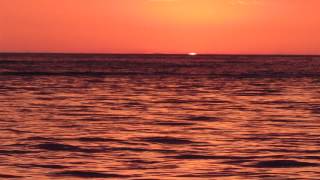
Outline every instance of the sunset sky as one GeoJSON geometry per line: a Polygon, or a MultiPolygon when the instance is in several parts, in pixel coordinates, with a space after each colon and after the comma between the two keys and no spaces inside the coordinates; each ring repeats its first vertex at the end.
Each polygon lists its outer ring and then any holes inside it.
{"type": "Polygon", "coordinates": [[[320,0],[0,0],[0,52],[69,52],[92,53],[189,53],[187,52],[230,54],[234,53],[255,54],[320,54],[320,0]]]}

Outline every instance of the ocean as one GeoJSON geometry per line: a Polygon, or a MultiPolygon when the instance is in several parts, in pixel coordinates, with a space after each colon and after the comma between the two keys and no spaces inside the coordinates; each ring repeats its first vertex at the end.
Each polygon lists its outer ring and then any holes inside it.
{"type": "Polygon", "coordinates": [[[154,55],[44,54],[0,54],[0,179],[89,179],[174,180],[220,179],[227,180],[274,179],[319,179],[320,175],[320,56],[288,56],[204,55],[193,56],[183,55],[154,55]]]}

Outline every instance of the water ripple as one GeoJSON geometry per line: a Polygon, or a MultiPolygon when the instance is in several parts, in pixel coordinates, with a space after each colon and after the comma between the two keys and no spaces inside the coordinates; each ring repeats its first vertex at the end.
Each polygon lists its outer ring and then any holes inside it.
{"type": "Polygon", "coordinates": [[[189,58],[178,56],[149,56],[57,55],[0,55],[0,159],[0,179],[85,179],[157,179],[161,180],[176,179],[319,179],[320,149],[320,123],[319,119],[320,109],[320,58],[303,56],[200,56],[189,58]]]}
{"type": "Polygon", "coordinates": [[[90,178],[128,178],[128,176],[118,174],[108,173],[97,172],[89,171],[61,171],[63,172],[59,172],[52,174],[55,176],[57,176],[64,177],[62,176],[71,177],[90,178]]]}
{"type": "Polygon", "coordinates": [[[320,165],[316,163],[305,162],[292,160],[271,160],[269,161],[261,161],[255,164],[254,167],[261,168],[290,168],[307,167],[315,167],[320,165]]]}

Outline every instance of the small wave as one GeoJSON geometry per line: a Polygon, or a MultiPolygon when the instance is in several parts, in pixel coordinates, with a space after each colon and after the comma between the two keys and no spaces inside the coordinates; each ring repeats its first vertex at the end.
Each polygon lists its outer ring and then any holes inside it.
{"type": "Polygon", "coordinates": [[[60,172],[54,173],[54,175],[59,176],[64,176],[84,178],[128,178],[129,176],[117,174],[110,173],[106,173],[90,171],[64,171],[60,172]]]}
{"type": "Polygon", "coordinates": [[[33,137],[29,137],[24,140],[37,141],[57,141],[57,139],[53,138],[46,137],[36,136],[31,136],[33,137]]]}
{"type": "Polygon", "coordinates": [[[303,159],[309,159],[316,160],[320,160],[320,156],[298,156],[300,157],[296,157],[294,158],[303,159]]]}
{"type": "Polygon", "coordinates": [[[118,147],[116,148],[112,148],[109,150],[114,151],[126,151],[141,152],[146,152],[151,150],[143,148],[138,148],[124,147],[118,147]]]}
{"type": "Polygon", "coordinates": [[[27,168],[38,168],[53,169],[65,169],[69,167],[61,165],[47,164],[20,164],[15,166],[18,166],[16,167],[27,168]]]}
{"type": "Polygon", "coordinates": [[[224,156],[218,156],[204,155],[188,154],[183,154],[185,155],[170,156],[166,156],[166,158],[180,159],[191,160],[199,160],[216,159],[239,159],[240,157],[224,156]]]}
{"type": "Polygon", "coordinates": [[[315,107],[310,108],[312,113],[318,115],[320,114],[320,110],[319,106],[315,107]]]}
{"type": "Polygon", "coordinates": [[[209,172],[207,173],[188,173],[180,175],[174,176],[176,177],[186,179],[200,179],[198,178],[205,179],[226,179],[224,178],[229,179],[236,179],[234,178],[227,178],[225,177],[230,177],[235,176],[227,172],[209,172]]]}
{"type": "Polygon", "coordinates": [[[36,146],[37,148],[46,150],[51,151],[68,151],[89,153],[93,153],[104,152],[105,150],[106,149],[102,149],[92,148],[94,149],[83,148],[76,146],[63,144],[55,143],[45,143],[37,145],[36,146]]]}
{"type": "Polygon", "coordinates": [[[216,117],[202,116],[191,116],[187,118],[189,119],[187,120],[196,121],[207,121],[211,122],[212,121],[217,121],[221,119],[216,117]]]}
{"type": "Polygon", "coordinates": [[[269,121],[273,122],[284,123],[291,123],[300,122],[303,120],[293,119],[270,119],[269,121]]]}
{"type": "Polygon", "coordinates": [[[160,122],[154,123],[155,125],[166,126],[190,126],[194,125],[194,123],[184,122],[177,122],[168,121],[164,122],[160,122]]]}
{"type": "Polygon", "coordinates": [[[319,164],[307,162],[304,162],[292,160],[271,160],[269,161],[261,161],[255,164],[254,167],[261,168],[290,168],[307,167],[312,167],[319,166],[319,164]]]}
{"type": "Polygon", "coordinates": [[[0,178],[7,178],[9,179],[14,178],[24,178],[21,176],[12,175],[6,174],[0,174],[0,178]]]}
{"type": "Polygon", "coordinates": [[[146,138],[141,139],[146,142],[156,143],[165,144],[191,144],[196,143],[190,140],[180,138],[168,137],[148,137],[146,138]]]}
{"type": "Polygon", "coordinates": [[[296,153],[311,154],[316,154],[320,153],[320,150],[306,150],[290,149],[286,149],[282,148],[280,149],[260,149],[259,152],[266,152],[281,153],[296,153]]]}
{"type": "Polygon", "coordinates": [[[89,142],[122,142],[122,140],[108,138],[94,137],[82,137],[77,139],[78,141],[89,142]]]}
{"type": "Polygon", "coordinates": [[[238,160],[229,160],[224,162],[224,163],[229,164],[236,165],[246,163],[251,162],[254,160],[252,159],[242,159],[238,160]]]}
{"type": "Polygon", "coordinates": [[[8,155],[13,154],[24,154],[33,153],[33,151],[29,151],[19,150],[0,150],[0,154],[8,155]]]}
{"type": "Polygon", "coordinates": [[[6,129],[2,129],[0,130],[8,131],[18,134],[29,133],[31,132],[27,131],[19,130],[15,129],[8,128],[6,129]]]}
{"type": "Polygon", "coordinates": [[[264,90],[259,90],[257,91],[253,91],[249,92],[251,91],[243,92],[244,91],[234,93],[234,95],[239,96],[268,96],[277,95],[281,95],[281,93],[276,91],[264,90]]]}
{"type": "Polygon", "coordinates": [[[37,145],[37,148],[42,149],[48,150],[59,151],[81,151],[81,148],[80,148],[76,146],[69,145],[56,143],[43,143],[45,144],[41,144],[37,145]]]}
{"type": "Polygon", "coordinates": [[[160,162],[156,161],[151,161],[138,159],[135,159],[131,160],[124,161],[126,162],[136,164],[155,164],[160,162]]]}
{"type": "Polygon", "coordinates": [[[177,153],[177,151],[176,150],[162,149],[153,149],[139,148],[123,147],[118,147],[116,148],[112,148],[108,150],[113,151],[125,151],[140,152],[151,152],[162,153],[166,154],[171,153],[177,153]]]}

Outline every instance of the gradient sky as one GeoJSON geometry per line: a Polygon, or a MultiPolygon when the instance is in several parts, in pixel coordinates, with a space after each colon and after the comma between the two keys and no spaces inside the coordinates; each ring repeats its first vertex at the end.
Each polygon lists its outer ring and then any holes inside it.
{"type": "Polygon", "coordinates": [[[61,52],[124,53],[186,53],[190,52],[207,53],[215,53],[286,54],[320,54],[320,0],[0,0],[0,52],[61,52]]]}

